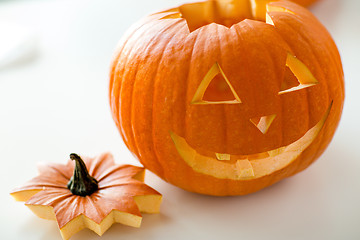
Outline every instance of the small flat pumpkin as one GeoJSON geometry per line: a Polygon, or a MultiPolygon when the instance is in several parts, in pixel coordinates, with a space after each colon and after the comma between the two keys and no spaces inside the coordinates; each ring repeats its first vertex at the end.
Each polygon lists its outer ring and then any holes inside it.
{"type": "Polygon", "coordinates": [[[82,158],[76,154],[71,154],[67,164],[51,164],[39,166],[39,175],[26,183],[26,184],[14,190],[11,194],[17,201],[26,201],[25,205],[29,207],[37,216],[46,219],[56,220],[58,224],[63,239],[68,239],[77,232],[85,228],[88,228],[101,235],[115,222],[135,227],[139,227],[141,223],[142,217],[140,212],[151,213],[158,213],[160,207],[162,196],[156,191],[143,183],[145,170],[144,168],[127,165],[116,165],[111,154],[105,153],[94,158],[84,157],[82,158]]]}

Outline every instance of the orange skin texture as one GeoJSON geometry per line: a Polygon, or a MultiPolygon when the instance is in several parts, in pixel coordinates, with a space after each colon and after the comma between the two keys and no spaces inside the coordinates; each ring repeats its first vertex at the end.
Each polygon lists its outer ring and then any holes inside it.
{"type": "Polygon", "coordinates": [[[255,192],[305,169],[321,155],[331,141],[341,117],[344,99],[344,77],[341,60],[336,46],[329,33],[323,26],[308,10],[292,2],[281,1],[269,3],[271,6],[284,8],[289,12],[268,12],[275,26],[259,21],[247,19],[236,24],[230,28],[214,23],[202,27],[190,33],[184,19],[162,19],[170,14],[172,10],[153,14],[143,19],[133,26],[120,41],[112,62],[109,90],[110,102],[113,118],[125,143],[144,166],[165,180],[188,191],[217,196],[243,195],[255,192]],[[212,176],[201,174],[189,167],[179,155],[170,136],[171,131],[186,139],[190,146],[203,154],[210,152],[237,154],[254,154],[289,145],[300,138],[321,119],[331,102],[333,103],[330,113],[320,133],[309,147],[295,160],[280,170],[266,176],[249,180],[218,179],[212,176]],[[216,61],[220,65],[243,103],[234,105],[190,105],[192,97],[203,78],[216,61]],[[308,67],[319,83],[315,86],[286,94],[278,95],[284,77],[286,56],[290,53],[298,58],[308,67]],[[275,113],[277,116],[267,134],[260,133],[249,120],[254,117],[267,116],[275,113]]]}
{"type": "Polygon", "coordinates": [[[116,165],[111,154],[106,153],[93,158],[87,157],[82,158],[86,165],[90,175],[97,179],[99,185],[99,189],[89,196],[83,197],[72,194],[66,186],[72,176],[74,171],[74,161],[69,160],[67,164],[49,164],[39,166],[39,176],[32,179],[22,186],[15,189],[11,194],[15,197],[20,193],[28,191],[33,193],[25,203],[27,205],[34,205],[49,206],[53,208],[57,223],[60,229],[82,214],[98,224],[112,211],[115,210],[141,217],[140,211],[134,199],[135,196],[154,195],[160,195],[159,193],[140,181],[133,178],[144,172],[144,168],[127,165],[116,165]]]}

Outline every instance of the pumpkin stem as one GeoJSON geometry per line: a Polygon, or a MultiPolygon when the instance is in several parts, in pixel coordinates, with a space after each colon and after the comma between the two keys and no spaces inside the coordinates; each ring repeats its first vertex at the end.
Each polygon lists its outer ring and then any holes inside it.
{"type": "Polygon", "coordinates": [[[72,153],[71,152],[70,157],[71,160],[75,160],[75,164],[74,173],[67,185],[67,188],[75,195],[83,196],[84,197],[90,195],[95,192],[98,188],[98,182],[96,179],[89,175],[89,173],[84,162],[79,155],[72,153]]]}

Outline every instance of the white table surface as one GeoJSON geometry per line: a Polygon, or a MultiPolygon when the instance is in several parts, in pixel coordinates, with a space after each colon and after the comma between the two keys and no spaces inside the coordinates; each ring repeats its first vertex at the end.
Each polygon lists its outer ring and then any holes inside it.
{"type": "MultiPolygon", "coordinates": [[[[0,159],[1,163],[0,184],[0,239],[32,239],[61,240],[60,235],[55,222],[38,218],[20,202],[15,202],[9,194],[12,189],[37,175],[36,163],[41,162],[65,162],[70,152],[93,155],[110,150],[115,156],[117,162],[139,165],[123,144],[111,118],[107,96],[109,62],[116,43],[130,25],[145,14],[179,4],[181,0],[86,0],[51,0],[47,1],[0,1],[0,23],[11,23],[32,31],[37,41],[36,53],[19,62],[0,68],[0,159]]],[[[306,240],[360,240],[360,138],[360,13],[360,0],[323,0],[311,9],[332,33],[342,55],[346,78],[346,102],[342,120],[334,139],[324,155],[306,171],[262,191],[248,196],[220,198],[204,196],[187,192],[170,185],[148,172],[146,182],[163,194],[164,198],[160,215],[144,215],[141,229],[116,224],[103,235],[102,239],[185,239],[306,240]]],[[[75,240],[100,238],[89,230],[83,230],[71,238],[75,240]]]]}

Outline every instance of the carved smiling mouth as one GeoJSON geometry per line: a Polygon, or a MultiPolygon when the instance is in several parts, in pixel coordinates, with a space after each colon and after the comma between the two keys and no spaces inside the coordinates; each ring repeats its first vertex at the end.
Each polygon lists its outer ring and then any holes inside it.
{"type": "Polygon", "coordinates": [[[170,132],[171,137],[179,154],[182,158],[194,171],[221,179],[242,180],[255,179],[272,173],[283,168],[288,165],[300,156],[303,151],[307,149],[319,134],[325,123],[329,115],[332,105],[332,101],[320,121],[312,128],[305,133],[305,135],[296,141],[289,145],[259,154],[243,156],[234,162],[232,161],[227,161],[237,156],[224,153],[220,154],[214,152],[215,158],[201,155],[187,143],[185,139],[179,136],[175,132],[170,132]]]}

